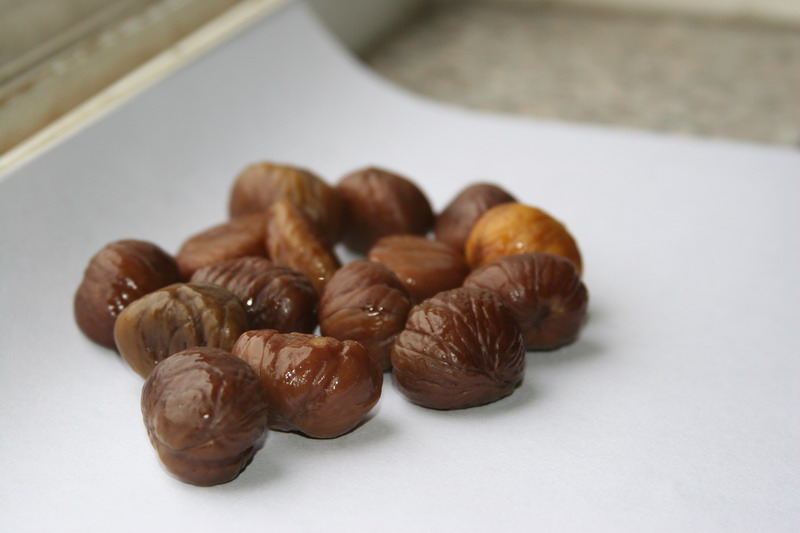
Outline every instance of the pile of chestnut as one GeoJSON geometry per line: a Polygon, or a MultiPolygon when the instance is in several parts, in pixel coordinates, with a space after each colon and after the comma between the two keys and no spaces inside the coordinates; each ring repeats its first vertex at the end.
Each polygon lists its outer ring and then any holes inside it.
{"type": "Polygon", "coordinates": [[[512,393],[523,377],[526,350],[552,350],[575,340],[587,314],[587,291],[581,280],[581,257],[574,239],[562,224],[540,209],[523,204],[498,186],[483,183],[466,187],[436,217],[425,194],[412,181],[385,170],[370,168],[346,175],[334,188],[308,170],[269,163],[249,165],[236,179],[230,195],[230,221],[188,238],[174,257],[152,243],[128,239],[109,244],[91,259],[75,296],[74,311],[78,326],[91,340],[118,351],[126,363],[146,380],[140,402],[148,435],[166,468],[182,481],[202,486],[230,482],[244,469],[270,429],[296,432],[314,438],[334,438],[361,425],[380,398],[385,371],[390,371],[397,390],[413,403],[433,409],[459,409],[490,403],[512,393]],[[333,248],[338,243],[365,257],[342,266],[333,248]]]}

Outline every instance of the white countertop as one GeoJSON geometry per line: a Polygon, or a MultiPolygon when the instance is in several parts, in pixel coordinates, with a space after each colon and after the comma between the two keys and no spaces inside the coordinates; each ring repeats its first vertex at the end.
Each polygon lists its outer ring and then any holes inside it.
{"type": "Polygon", "coordinates": [[[0,179],[0,531],[218,531],[226,529],[293,531],[543,530],[548,531],[797,531],[800,527],[800,336],[795,332],[800,318],[800,154],[786,150],[545,123],[447,108],[406,94],[369,73],[337,46],[301,4],[286,8],[0,179]],[[591,315],[579,342],[555,353],[528,354],[526,378],[512,396],[485,407],[445,413],[407,404],[387,381],[376,416],[357,431],[336,440],[317,440],[273,432],[248,469],[232,483],[211,488],[190,487],[165,474],[147,440],[139,409],[140,379],[113,354],[84,339],[72,321],[71,300],[89,257],[108,242],[129,237],[151,240],[174,253],[184,238],[225,218],[228,189],[245,164],[262,159],[307,166],[334,183],[347,172],[374,163],[417,180],[439,210],[468,182],[491,179],[566,223],[582,247],[591,315]]]}

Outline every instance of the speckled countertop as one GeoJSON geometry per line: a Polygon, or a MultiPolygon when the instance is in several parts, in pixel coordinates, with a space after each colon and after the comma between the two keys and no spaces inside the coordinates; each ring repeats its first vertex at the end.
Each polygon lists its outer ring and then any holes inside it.
{"type": "Polygon", "coordinates": [[[417,92],[456,104],[542,118],[613,125],[700,136],[734,139],[800,147],[800,29],[749,21],[721,21],[559,7],[538,7],[508,3],[452,2],[440,6],[376,46],[365,58],[368,64],[386,77],[417,92]]]}

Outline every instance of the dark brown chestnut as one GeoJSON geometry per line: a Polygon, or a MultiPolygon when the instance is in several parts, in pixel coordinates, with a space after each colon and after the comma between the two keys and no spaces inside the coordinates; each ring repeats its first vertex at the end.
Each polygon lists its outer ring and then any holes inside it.
{"type": "Polygon", "coordinates": [[[283,332],[313,332],[317,325],[316,312],[318,296],[309,280],[301,274],[287,267],[273,264],[270,260],[262,257],[244,257],[204,267],[196,271],[192,277],[191,282],[207,282],[223,286],[235,294],[246,307],[250,323],[250,329],[273,329],[283,332]]]}
{"type": "Polygon", "coordinates": [[[206,283],[186,284],[178,283],[155,291],[137,300],[120,313],[115,325],[114,333],[116,344],[122,357],[131,368],[143,377],[147,377],[156,365],[171,355],[190,347],[207,346],[230,350],[239,335],[248,329],[248,318],[243,305],[231,291],[217,285],[206,283]]]}
{"type": "Polygon", "coordinates": [[[299,208],[284,198],[273,203],[267,214],[267,248],[270,256],[275,263],[286,266],[301,273],[307,277],[319,294],[328,281],[340,266],[340,262],[332,249],[321,237],[309,220],[299,208]]]}
{"type": "Polygon", "coordinates": [[[226,351],[209,347],[198,347],[179,352],[157,366],[147,379],[142,390],[141,409],[148,436],[166,469],[180,480],[194,485],[209,486],[231,481],[246,467],[266,435],[268,411],[266,396],[257,376],[245,362],[226,351]]]}
{"type": "Polygon", "coordinates": [[[523,377],[525,348],[522,337],[513,317],[496,296],[489,292],[464,287],[440,293],[413,308],[410,314],[404,331],[396,338],[392,352],[393,377],[396,387],[408,400],[421,406],[438,409],[455,409],[475,406],[492,402],[512,393],[523,377]]]}
{"type": "Polygon", "coordinates": [[[480,216],[491,208],[502,203],[515,202],[515,198],[505,190],[496,185],[487,183],[478,183],[469,186],[460,192],[436,218],[434,230],[436,239],[449,245],[463,253],[465,243],[473,226],[480,216]]]}
{"type": "Polygon", "coordinates": [[[365,254],[377,240],[384,236],[396,234],[413,234],[424,235],[431,227],[434,219],[430,204],[423,192],[411,181],[396,174],[377,168],[368,168],[347,175],[338,183],[337,188],[344,202],[349,218],[344,236],[344,244],[354,252],[365,254]]]}
{"type": "Polygon", "coordinates": [[[250,165],[237,177],[231,191],[229,209],[231,217],[238,217],[245,214],[264,212],[276,201],[282,199],[288,200],[302,210],[316,228],[320,230],[322,236],[329,244],[333,244],[339,240],[343,226],[343,207],[337,191],[316,175],[307,170],[291,166],[264,162],[250,165]]]}
{"type": "Polygon", "coordinates": [[[78,327],[90,340],[114,350],[114,325],[118,316],[130,303],[151,292],[173,283],[180,281],[180,275],[174,259],[155,244],[137,240],[121,240],[109,244],[93,256],[84,272],[83,280],[78,288],[73,301],[74,314],[78,327]]]}
{"type": "Polygon", "coordinates": [[[380,398],[383,374],[379,365],[359,343],[299,333],[282,334],[272,330],[258,330],[245,332],[234,345],[232,352],[247,362],[257,373],[266,391],[270,408],[270,428],[284,431],[297,431],[311,437],[322,438],[333,438],[348,432],[362,422],[380,398]]]}
{"type": "Polygon", "coordinates": [[[412,304],[408,292],[394,273],[386,267],[378,263],[364,260],[351,261],[335,273],[325,288],[321,297],[319,307],[320,328],[323,335],[334,337],[341,340],[355,340],[363,345],[385,371],[391,367],[391,347],[396,336],[404,327],[408,313],[412,304]]]}
{"type": "Polygon", "coordinates": [[[380,239],[369,251],[368,259],[385,265],[395,273],[406,288],[414,301],[419,302],[442,291],[459,287],[469,272],[468,268],[461,252],[444,243],[413,235],[392,235],[380,239]]]}
{"type": "Polygon", "coordinates": [[[184,280],[189,280],[195,271],[205,266],[240,257],[249,256],[266,256],[267,252],[265,243],[266,217],[264,213],[260,213],[240,217],[231,221],[213,227],[191,237],[184,242],[176,256],[176,260],[184,280]]]}
{"type": "Polygon", "coordinates": [[[588,305],[588,292],[575,267],[568,259],[544,252],[503,256],[473,271],[464,282],[464,286],[487,290],[494,292],[512,313],[521,330],[528,349],[543,350],[558,348],[575,340],[585,319],[588,305]]]}

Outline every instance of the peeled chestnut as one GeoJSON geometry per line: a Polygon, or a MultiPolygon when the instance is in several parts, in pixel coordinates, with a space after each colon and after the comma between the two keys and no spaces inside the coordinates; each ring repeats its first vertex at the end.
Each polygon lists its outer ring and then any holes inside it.
{"type": "Polygon", "coordinates": [[[257,373],[265,389],[270,407],[269,424],[271,428],[284,431],[297,431],[311,437],[330,438],[342,435],[360,424],[379,400],[383,378],[380,366],[359,343],[299,333],[282,334],[272,330],[258,330],[245,332],[234,345],[232,352],[247,362],[257,373]]]}
{"type": "Polygon", "coordinates": [[[412,304],[409,294],[397,276],[385,266],[371,261],[360,260],[349,263],[336,272],[323,291],[319,305],[320,330],[323,335],[343,340],[353,340],[361,343],[385,371],[391,367],[391,348],[396,335],[403,330],[407,316],[412,304]]]}
{"type": "Polygon", "coordinates": [[[231,481],[246,467],[266,435],[268,410],[266,397],[262,386],[253,370],[240,359],[225,351],[209,347],[197,347],[176,353],[157,367],[148,377],[142,390],[141,407],[148,436],[166,469],[182,481],[195,485],[210,486],[231,481]]]}
{"type": "Polygon", "coordinates": [[[231,191],[229,209],[231,217],[238,217],[245,214],[266,212],[275,201],[285,199],[298,207],[308,218],[313,225],[321,231],[321,236],[331,245],[339,240],[343,226],[343,214],[341,200],[336,190],[310,171],[295,167],[265,162],[250,165],[237,177],[231,191]]]}
{"type": "Polygon", "coordinates": [[[309,220],[297,206],[285,199],[274,202],[267,213],[267,246],[270,256],[276,263],[293,269],[307,277],[318,294],[340,266],[340,262],[334,252],[321,237],[309,220]]]}
{"type": "Polygon", "coordinates": [[[510,394],[523,379],[525,350],[522,337],[513,317],[496,296],[489,292],[465,287],[443,292],[423,302],[412,309],[404,330],[396,337],[391,356],[395,386],[408,400],[421,406],[438,409],[460,409],[490,403],[510,394]]]}
{"type": "Polygon", "coordinates": [[[562,224],[545,212],[537,208],[517,203],[507,203],[493,207],[483,214],[473,226],[465,246],[465,255],[470,268],[474,269],[504,255],[542,251],[565,257],[574,264],[580,274],[582,270],[581,256],[574,238],[562,224]]]}
{"type": "Polygon", "coordinates": [[[74,313],[77,324],[83,333],[91,340],[114,350],[115,346],[113,331],[117,316],[133,301],[153,291],[180,280],[180,275],[174,259],[155,244],[137,240],[121,240],[109,244],[92,257],[84,273],[83,279],[74,297],[74,313]]]}
{"type": "Polygon", "coordinates": [[[367,168],[344,177],[336,187],[344,201],[349,217],[343,240],[346,246],[355,252],[365,254],[380,237],[396,234],[414,234],[423,235],[430,229],[434,218],[429,201],[421,190],[410,180],[382,169],[374,168],[367,168]]]}
{"type": "Polygon", "coordinates": [[[176,256],[176,260],[184,280],[189,280],[196,270],[205,266],[240,257],[249,256],[267,256],[265,241],[266,221],[265,214],[259,213],[237,218],[226,223],[215,226],[191,237],[184,242],[176,256]]]}
{"type": "Polygon", "coordinates": [[[462,251],[473,226],[483,213],[496,205],[511,202],[516,202],[515,198],[499,186],[487,183],[480,183],[471,185],[460,192],[437,217],[434,229],[436,239],[449,245],[458,250],[462,251]]]}
{"type": "Polygon", "coordinates": [[[442,291],[460,287],[469,270],[461,252],[444,243],[413,235],[391,235],[380,239],[369,251],[368,259],[385,265],[395,273],[406,288],[414,301],[419,302],[442,291]]]}
{"type": "Polygon", "coordinates": [[[137,300],[120,313],[115,325],[114,332],[116,344],[122,357],[131,368],[143,377],[147,377],[156,365],[171,355],[190,347],[207,346],[230,350],[236,340],[249,326],[246,312],[241,302],[232,292],[220,286],[207,283],[186,284],[178,283],[155,291],[137,300]]]}
{"type": "Polygon", "coordinates": [[[558,348],[575,340],[586,316],[588,304],[588,293],[574,265],[565,258],[544,252],[503,256],[473,271],[464,282],[464,286],[491,291],[496,294],[511,312],[519,326],[528,349],[543,350],[558,348]]]}
{"type": "Polygon", "coordinates": [[[309,280],[301,274],[287,267],[273,264],[270,260],[262,257],[243,257],[204,267],[196,271],[190,280],[194,283],[199,282],[213,283],[225,287],[236,295],[246,307],[251,329],[273,329],[283,332],[313,332],[317,325],[316,312],[318,296],[309,280]]]}

